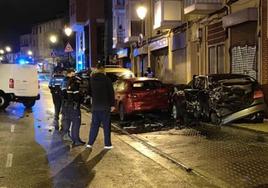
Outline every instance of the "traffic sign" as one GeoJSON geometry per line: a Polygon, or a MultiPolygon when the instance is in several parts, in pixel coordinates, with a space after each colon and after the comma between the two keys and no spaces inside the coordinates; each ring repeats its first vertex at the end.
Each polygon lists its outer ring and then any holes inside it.
{"type": "Polygon", "coordinates": [[[65,48],[65,52],[68,53],[73,52],[74,51],[71,45],[69,44],[71,43],[67,43],[66,47],[65,48]]]}

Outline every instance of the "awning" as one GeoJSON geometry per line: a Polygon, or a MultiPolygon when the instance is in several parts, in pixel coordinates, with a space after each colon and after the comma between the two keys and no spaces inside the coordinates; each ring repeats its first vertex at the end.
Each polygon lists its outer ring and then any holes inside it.
{"type": "Polygon", "coordinates": [[[249,8],[242,10],[231,14],[224,17],[223,18],[223,27],[225,28],[234,26],[245,22],[252,21],[257,21],[258,19],[258,12],[257,8],[249,8]]]}

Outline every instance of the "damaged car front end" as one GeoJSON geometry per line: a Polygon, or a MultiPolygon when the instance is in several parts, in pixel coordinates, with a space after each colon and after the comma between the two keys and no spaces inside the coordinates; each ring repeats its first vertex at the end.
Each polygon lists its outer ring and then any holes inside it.
{"type": "Polygon", "coordinates": [[[250,77],[245,75],[231,74],[217,74],[213,75],[199,76],[194,76],[193,80],[188,84],[187,88],[174,93],[174,103],[178,104],[175,96],[183,93],[184,98],[185,102],[185,111],[188,117],[192,117],[201,121],[210,121],[215,124],[227,124],[233,122],[237,120],[246,119],[256,122],[262,122],[264,118],[264,114],[266,110],[266,105],[264,101],[264,96],[260,86],[256,80],[250,77]]]}

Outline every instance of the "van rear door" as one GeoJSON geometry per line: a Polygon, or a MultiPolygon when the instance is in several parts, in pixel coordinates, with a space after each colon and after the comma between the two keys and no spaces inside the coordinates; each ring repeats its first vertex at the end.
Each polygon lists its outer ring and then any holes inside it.
{"type": "Polygon", "coordinates": [[[14,93],[16,96],[27,97],[34,97],[38,96],[38,76],[37,69],[35,66],[31,65],[16,65],[13,70],[13,78],[11,79],[14,79],[14,93]]]}

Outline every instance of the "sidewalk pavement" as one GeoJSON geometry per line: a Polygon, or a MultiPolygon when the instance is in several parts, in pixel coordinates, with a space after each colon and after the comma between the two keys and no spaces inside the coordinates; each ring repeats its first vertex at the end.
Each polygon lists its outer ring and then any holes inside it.
{"type": "MultiPolygon", "coordinates": [[[[144,188],[158,188],[197,187],[212,185],[197,178],[178,168],[175,174],[167,167],[163,166],[152,160],[147,156],[142,154],[142,152],[131,147],[131,144],[124,141],[119,133],[112,133],[112,141],[114,148],[104,153],[103,146],[104,148],[103,130],[100,129],[99,135],[93,147],[92,152],[85,152],[89,150],[84,147],[77,147],[71,150],[71,154],[76,156],[72,163],[66,167],[61,173],[61,171],[55,176],[58,187],[64,187],[68,185],[83,185],[83,187],[110,188],[114,187],[117,188],[144,188]],[[69,171],[73,171],[74,166],[77,168],[81,175],[76,179],[69,176],[76,176],[69,173],[69,171]],[[61,180],[65,173],[68,173],[69,179],[67,182],[57,182],[57,179],[61,180]]],[[[83,112],[82,117],[81,135],[82,140],[87,141],[91,118],[91,114],[83,112]]]]}
{"type": "Polygon", "coordinates": [[[256,123],[258,124],[254,123],[256,124],[252,123],[248,123],[234,124],[230,125],[233,127],[241,128],[244,129],[257,132],[262,133],[268,134],[268,120],[265,120],[264,123],[256,123]]]}

